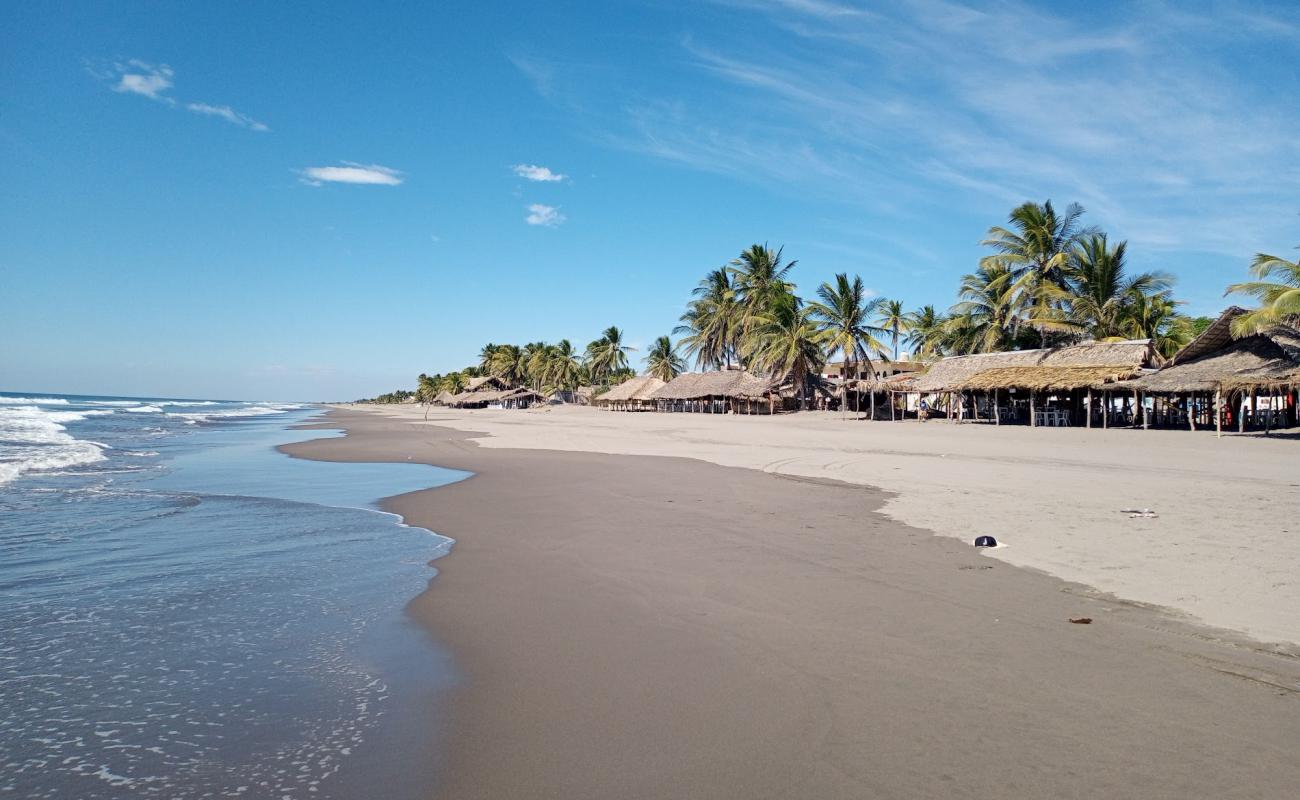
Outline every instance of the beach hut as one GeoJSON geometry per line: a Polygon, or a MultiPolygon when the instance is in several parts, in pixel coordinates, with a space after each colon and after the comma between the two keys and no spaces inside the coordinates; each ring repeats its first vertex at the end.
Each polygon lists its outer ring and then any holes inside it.
{"type": "Polygon", "coordinates": [[[608,410],[629,411],[656,411],[656,401],[652,399],[652,394],[667,384],[655,376],[644,375],[631,378],[606,392],[593,398],[592,403],[608,410]]]}
{"type": "Polygon", "coordinates": [[[1296,425],[1297,390],[1300,386],[1300,324],[1281,324],[1249,336],[1237,337],[1231,333],[1232,322],[1246,311],[1234,306],[1223,312],[1203,333],[1178,352],[1159,370],[1107,388],[1112,391],[1133,393],[1141,411],[1142,427],[1214,427],[1220,434],[1225,425],[1244,431],[1250,428],[1266,430],[1296,425]]]}
{"type": "Polygon", "coordinates": [[[1151,340],[1092,341],[1051,348],[949,357],[936,362],[912,387],[919,393],[937,396],[936,407],[945,407],[950,420],[987,418],[996,424],[1023,420],[1032,426],[1090,424],[1100,409],[1093,401],[1095,386],[1134,377],[1162,362],[1151,340]]]}
{"type": "Polygon", "coordinates": [[[653,392],[650,396],[659,412],[674,412],[761,414],[772,414],[779,399],[772,381],[758,377],[744,370],[735,369],[705,373],[683,373],[653,392]]]}

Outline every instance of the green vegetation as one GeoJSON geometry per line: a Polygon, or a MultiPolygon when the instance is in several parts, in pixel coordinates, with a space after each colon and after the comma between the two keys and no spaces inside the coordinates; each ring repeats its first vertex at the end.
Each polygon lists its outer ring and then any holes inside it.
{"type": "MultiPolygon", "coordinates": [[[[689,358],[700,371],[741,367],[793,385],[802,405],[828,359],[840,358],[845,377],[876,376],[875,363],[898,359],[905,344],[916,359],[1061,345],[1086,340],[1152,339],[1159,352],[1168,357],[1210,325],[1211,317],[1190,318],[1178,313],[1171,275],[1161,272],[1134,273],[1127,265],[1127,242],[1112,243],[1103,231],[1083,225],[1084,208],[1073,203],[1060,212],[1049,202],[1025,203],[1011,211],[1006,226],[991,227],[981,244],[991,251],[958,283],[957,302],[944,313],[929,305],[908,312],[903,301],[870,296],[860,275],[839,274],[816,289],[816,300],[805,305],[789,276],[797,262],[784,260],[783,249],[754,244],[725,266],[709,271],[695,287],[673,335],[657,337],[644,359],[647,372],[667,382],[685,370],[689,358]]],[[[441,394],[463,392],[473,378],[491,375],[511,387],[527,387],[544,394],[571,393],[586,385],[601,390],[634,376],[622,330],[612,325],[579,354],[571,342],[484,345],[476,364],[446,375],[419,375],[417,390],[390,392],[368,403],[431,402],[441,394]]],[[[1230,285],[1226,292],[1252,296],[1261,306],[1236,321],[1236,333],[1250,332],[1284,320],[1300,318],[1300,263],[1258,253],[1250,267],[1252,281],[1230,285]]]]}

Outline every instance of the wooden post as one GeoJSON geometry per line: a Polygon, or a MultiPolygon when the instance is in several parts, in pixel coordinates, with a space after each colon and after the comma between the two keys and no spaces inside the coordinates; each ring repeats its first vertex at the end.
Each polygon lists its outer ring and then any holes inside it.
{"type": "Polygon", "coordinates": [[[1235,411],[1237,415],[1238,427],[1238,433],[1244,433],[1245,419],[1245,397],[1243,392],[1238,399],[1235,407],[1235,411]]]}
{"type": "Polygon", "coordinates": [[[1093,394],[1090,386],[1087,390],[1087,398],[1085,411],[1086,419],[1086,427],[1091,429],[1092,425],[1093,394]]]}
{"type": "Polygon", "coordinates": [[[891,415],[891,421],[896,421],[896,395],[891,391],[886,393],[889,399],[891,415]]]}
{"type": "Polygon", "coordinates": [[[1188,416],[1189,428],[1192,432],[1196,430],[1195,424],[1194,401],[1195,394],[1191,393],[1187,398],[1185,402],[1185,408],[1188,416]]]}
{"type": "Polygon", "coordinates": [[[1032,388],[1029,392],[1029,412],[1031,427],[1036,427],[1035,402],[1035,398],[1036,392],[1032,388]]]}
{"type": "Polygon", "coordinates": [[[1149,427],[1148,416],[1144,405],[1142,405],[1142,398],[1141,394],[1134,392],[1138,397],[1139,409],[1142,413],[1143,427],[1146,431],[1149,427]]]}
{"type": "Polygon", "coordinates": [[[1109,392],[1102,390],[1102,412],[1103,429],[1108,429],[1108,414],[1111,397],[1109,392]]]}
{"type": "Polygon", "coordinates": [[[874,422],[875,412],[875,392],[873,386],[870,391],[870,419],[874,422]]]}
{"type": "Polygon", "coordinates": [[[1214,400],[1214,412],[1215,418],[1216,438],[1221,438],[1222,434],[1222,429],[1221,425],[1222,419],[1221,400],[1221,388],[1216,388],[1214,400]]]}
{"type": "Polygon", "coordinates": [[[994,388],[993,393],[993,409],[995,424],[995,426],[1000,426],[1000,408],[998,390],[994,388]]]}

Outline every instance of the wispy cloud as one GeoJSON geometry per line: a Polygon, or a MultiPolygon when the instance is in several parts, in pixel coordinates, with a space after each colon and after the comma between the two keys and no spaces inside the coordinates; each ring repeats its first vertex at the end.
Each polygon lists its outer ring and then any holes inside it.
{"type": "MultiPolygon", "coordinates": [[[[132,59],[125,62],[112,64],[108,69],[88,68],[92,75],[109,82],[112,90],[119,93],[139,95],[173,107],[178,105],[177,99],[168,94],[174,87],[175,71],[166,64],[153,64],[137,59],[132,59]]],[[[182,105],[186,110],[201,115],[219,118],[238,126],[259,132],[266,132],[270,130],[269,126],[242,113],[227,105],[220,105],[189,100],[182,105]]]]}
{"type": "Polygon", "coordinates": [[[557,227],[566,221],[566,216],[560,212],[557,207],[537,203],[527,206],[528,214],[525,219],[527,224],[536,226],[557,227]]]}
{"type": "Polygon", "coordinates": [[[269,127],[265,124],[236,111],[229,106],[216,106],[203,103],[186,103],[186,109],[192,112],[204,115],[219,117],[233,124],[260,132],[269,131],[269,127]]]}
{"type": "Polygon", "coordinates": [[[519,164],[512,167],[513,172],[517,175],[528,180],[538,182],[561,182],[567,179],[567,175],[556,173],[544,166],[519,164]]]}
{"type": "Polygon", "coordinates": [[[127,62],[113,65],[116,81],[112,87],[115,92],[135,94],[169,104],[174,104],[175,100],[163,94],[173,87],[174,71],[166,64],[154,65],[140,60],[132,59],[127,62]]]}
{"type": "Polygon", "coordinates": [[[300,171],[301,181],[312,186],[320,186],[326,183],[333,183],[394,186],[402,184],[405,178],[400,171],[387,167],[375,164],[366,165],[353,162],[342,162],[341,166],[307,167],[300,171]]]}
{"type": "MultiPolygon", "coordinates": [[[[1148,3],[1121,15],[1016,2],[988,5],[942,0],[917,0],[865,10],[832,0],[713,0],[745,16],[745,25],[769,24],[784,44],[759,56],[725,36],[700,29],[680,42],[681,66],[700,75],[699,90],[620,97],[616,104],[601,100],[601,91],[570,79],[562,62],[545,63],[547,99],[572,110],[596,141],[697,168],[868,208],[874,213],[919,221],[936,212],[997,223],[1012,205],[1030,199],[1079,200],[1092,220],[1136,244],[1132,252],[1230,254],[1236,258],[1294,235],[1294,204],[1278,203],[1279,188],[1300,182],[1300,90],[1277,77],[1269,47],[1261,49],[1251,36],[1290,43],[1300,30],[1291,8],[1228,3],[1197,13],[1180,4],[1148,3]]],[[[523,72],[533,77],[544,62],[534,58],[523,72]]]]}

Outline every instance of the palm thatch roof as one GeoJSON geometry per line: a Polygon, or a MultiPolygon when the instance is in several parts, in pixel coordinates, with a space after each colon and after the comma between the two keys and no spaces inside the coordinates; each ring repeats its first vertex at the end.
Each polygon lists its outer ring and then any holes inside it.
{"type": "Polygon", "coordinates": [[[690,400],[714,397],[723,397],[741,399],[766,399],[774,390],[772,381],[755,376],[747,371],[739,370],[700,373],[684,373],[651,393],[650,400],[690,400]]]}
{"type": "Polygon", "coordinates": [[[946,357],[937,362],[916,381],[915,390],[923,392],[958,391],[979,373],[989,370],[1022,367],[1104,367],[1108,369],[1127,368],[1134,374],[1142,367],[1157,363],[1159,359],[1150,339],[1088,342],[1053,348],[946,357]]]}
{"type": "Polygon", "coordinates": [[[499,389],[505,388],[505,384],[499,377],[492,375],[487,375],[470,379],[466,386],[466,392],[475,392],[484,387],[490,385],[495,386],[499,389]]]}
{"type": "Polygon", "coordinates": [[[606,392],[593,398],[592,402],[596,404],[603,404],[611,402],[624,402],[649,401],[654,392],[667,384],[656,376],[644,375],[631,378],[606,392]]]}
{"type": "Polygon", "coordinates": [[[958,388],[968,390],[1020,389],[1035,391],[1067,391],[1101,385],[1133,377],[1141,370],[1132,366],[1040,366],[1003,367],[981,371],[968,379],[958,388]]]}
{"type": "Polygon", "coordinates": [[[859,392],[917,392],[916,385],[920,376],[915,373],[901,373],[893,375],[879,377],[871,379],[852,380],[848,382],[849,388],[859,392]]]}
{"type": "Polygon", "coordinates": [[[455,395],[449,391],[443,390],[433,399],[433,403],[445,405],[448,404],[455,395]]]}
{"type": "Polygon", "coordinates": [[[1232,306],[1222,312],[1218,318],[1199,335],[1182,348],[1169,359],[1169,365],[1184,363],[1221,350],[1230,345],[1234,339],[1231,333],[1231,323],[1238,317],[1246,313],[1244,308],[1232,306]]]}
{"type": "Polygon", "coordinates": [[[1203,352],[1199,356],[1184,360],[1183,356],[1191,344],[1177,355],[1178,362],[1155,373],[1118,384],[1116,388],[1134,389],[1148,392],[1173,394],[1256,387],[1262,388],[1300,385],[1300,325],[1284,324],[1234,341],[1230,339],[1216,351],[1203,352]]]}

